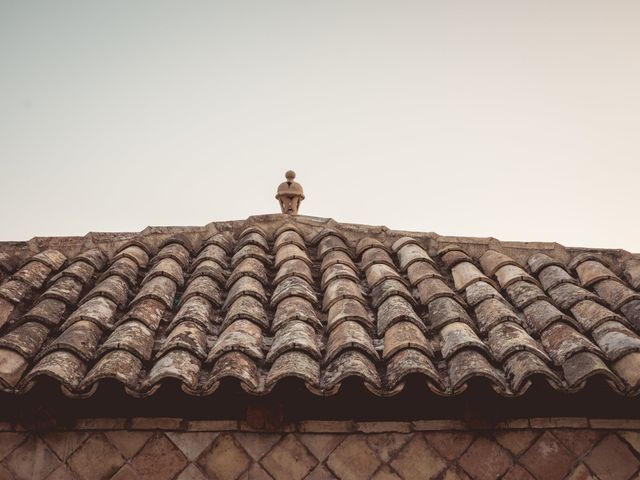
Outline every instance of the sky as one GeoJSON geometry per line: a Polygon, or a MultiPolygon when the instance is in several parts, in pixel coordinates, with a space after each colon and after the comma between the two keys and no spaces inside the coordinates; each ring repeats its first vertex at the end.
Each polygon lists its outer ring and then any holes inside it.
{"type": "Polygon", "coordinates": [[[555,241],[568,246],[621,248],[640,253],[640,4],[637,0],[409,1],[292,0],[254,1],[12,1],[0,0],[0,240],[26,240],[34,236],[83,235],[90,231],[138,231],[149,225],[198,225],[280,211],[274,194],[287,169],[294,169],[307,194],[299,213],[342,221],[448,235],[491,237],[515,241],[555,241]]]}

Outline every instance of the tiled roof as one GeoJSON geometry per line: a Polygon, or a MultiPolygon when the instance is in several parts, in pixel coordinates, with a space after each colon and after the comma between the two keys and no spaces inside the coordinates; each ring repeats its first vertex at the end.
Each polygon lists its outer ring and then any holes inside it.
{"type": "Polygon", "coordinates": [[[150,228],[138,234],[91,234],[81,238],[39,238],[27,243],[0,243],[0,389],[22,394],[47,376],[57,380],[67,396],[89,396],[105,381],[119,381],[131,396],[150,396],[168,379],[177,380],[185,392],[195,395],[211,395],[225,378],[233,377],[251,394],[267,394],[283,378],[296,377],[319,396],[336,393],[345,379],[356,376],[376,395],[392,395],[401,391],[407,377],[420,378],[437,394],[454,395],[464,391],[470,382],[486,382],[502,396],[522,395],[533,382],[546,382],[559,391],[574,392],[600,377],[623,396],[640,392],[640,256],[619,250],[570,249],[550,243],[508,243],[490,239],[455,238],[354,225],[302,216],[272,215],[190,228],[150,228]]]}

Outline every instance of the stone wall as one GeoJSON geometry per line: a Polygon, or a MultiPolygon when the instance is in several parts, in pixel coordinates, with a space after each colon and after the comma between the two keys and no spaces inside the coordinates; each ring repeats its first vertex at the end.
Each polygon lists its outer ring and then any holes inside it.
{"type": "Polygon", "coordinates": [[[71,429],[50,431],[28,431],[14,425],[0,424],[0,479],[82,479],[113,478],[118,480],[138,478],[183,480],[212,478],[219,479],[400,479],[435,478],[449,480],[458,478],[555,479],[628,479],[637,476],[640,465],[640,420],[590,420],[579,418],[543,418],[514,420],[496,425],[468,425],[459,421],[375,422],[341,422],[309,421],[287,426],[275,431],[256,431],[244,423],[229,421],[188,421],[170,418],[136,418],[132,419],[91,419],[79,421],[71,429]]]}

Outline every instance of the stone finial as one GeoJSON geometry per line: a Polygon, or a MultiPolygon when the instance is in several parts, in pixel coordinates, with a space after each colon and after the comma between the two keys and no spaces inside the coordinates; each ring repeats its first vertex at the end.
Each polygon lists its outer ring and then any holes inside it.
{"type": "Polygon", "coordinates": [[[279,185],[275,198],[279,200],[282,213],[287,214],[297,215],[301,201],[305,198],[302,186],[298,183],[294,181],[296,175],[294,171],[290,170],[285,173],[286,181],[279,185]]]}

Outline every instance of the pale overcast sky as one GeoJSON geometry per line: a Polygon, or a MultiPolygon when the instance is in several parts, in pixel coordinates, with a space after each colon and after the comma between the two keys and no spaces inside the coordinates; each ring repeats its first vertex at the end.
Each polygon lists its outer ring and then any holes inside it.
{"type": "Polygon", "coordinates": [[[286,169],[294,169],[307,194],[300,213],[339,220],[451,235],[493,236],[502,240],[556,241],[566,245],[619,248],[640,252],[640,1],[618,1],[327,1],[10,1],[0,0],[0,240],[25,240],[37,235],[83,235],[90,231],[138,231],[149,225],[197,225],[279,211],[274,195],[286,169]]]}

